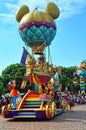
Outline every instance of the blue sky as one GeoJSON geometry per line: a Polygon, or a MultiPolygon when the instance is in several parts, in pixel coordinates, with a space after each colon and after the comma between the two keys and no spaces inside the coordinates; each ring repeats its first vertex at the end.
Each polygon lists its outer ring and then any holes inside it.
{"type": "Polygon", "coordinates": [[[19,63],[20,63],[20,61],[22,54],[24,43],[20,38],[18,30],[19,24],[15,19],[15,14],[18,7],[24,4],[26,4],[29,6],[30,10],[32,10],[36,7],[38,7],[39,10],[44,10],[45,6],[47,2],[51,1],[56,3],[60,9],[60,16],[56,21],[57,29],[57,33],[50,47],[51,51],[52,61],[54,65],[67,67],[72,66],[78,66],[82,61],[86,59],[86,0],[31,0],[0,0],[0,75],[2,71],[3,70],[8,66],[12,64],[19,63]]]}

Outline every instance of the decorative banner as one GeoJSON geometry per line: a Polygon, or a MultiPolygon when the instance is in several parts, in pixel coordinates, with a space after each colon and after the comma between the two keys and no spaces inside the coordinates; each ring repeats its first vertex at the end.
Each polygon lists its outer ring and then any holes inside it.
{"type": "Polygon", "coordinates": [[[28,54],[27,50],[23,47],[23,52],[20,63],[21,64],[25,65],[26,59],[28,54]]]}

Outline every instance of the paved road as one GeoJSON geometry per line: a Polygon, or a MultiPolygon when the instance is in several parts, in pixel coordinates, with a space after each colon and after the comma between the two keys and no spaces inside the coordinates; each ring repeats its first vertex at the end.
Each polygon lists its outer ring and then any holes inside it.
{"type": "Polygon", "coordinates": [[[0,117],[0,130],[86,130],[86,105],[80,105],[75,107],[75,111],[73,112],[66,112],[50,120],[24,120],[26,121],[22,120],[6,119],[2,118],[1,114],[0,117]]]}

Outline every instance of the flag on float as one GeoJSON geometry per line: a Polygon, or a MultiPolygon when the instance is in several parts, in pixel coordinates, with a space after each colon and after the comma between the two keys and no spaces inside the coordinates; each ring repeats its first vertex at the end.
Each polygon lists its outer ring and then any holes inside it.
{"type": "Polygon", "coordinates": [[[27,49],[26,51],[25,47],[23,47],[23,51],[21,59],[20,64],[25,65],[27,56],[28,54],[27,49]]]}

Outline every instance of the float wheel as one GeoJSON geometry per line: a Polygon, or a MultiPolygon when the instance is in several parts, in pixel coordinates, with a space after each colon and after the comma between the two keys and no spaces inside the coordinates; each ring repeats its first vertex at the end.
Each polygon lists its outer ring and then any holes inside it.
{"type": "Polygon", "coordinates": [[[8,104],[7,108],[9,111],[12,107],[12,104],[8,104]]]}
{"type": "Polygon", "coordinates": [[[43,102],[41,102],[40,109],[43,109],[43,102]]]}
{"type": "Polygon", "coordinates": [[[46,117],[49,118],[51,117],[49,111],[49,107],[50,106],[46,105],[46,117]]]}
{"type": "Polygon", "coordinates": [[[52,111],[50,106],[48,105],[46,105],[46,116],[49,120],[51,117],[52,111]]]}
{"type": "Polygon", "coordinates": [[[4,106],[2,108],[2,116],[5,118],[7,118],[7,108],[8,107],[4,106]]]}
{"type": "Polygon", "coordinates": [[[52,106],[51,111],[51,117],[53,118],[55,115],[55,104],[56,103],[52,102],[52,104],[51,108],[52,106]]]}

